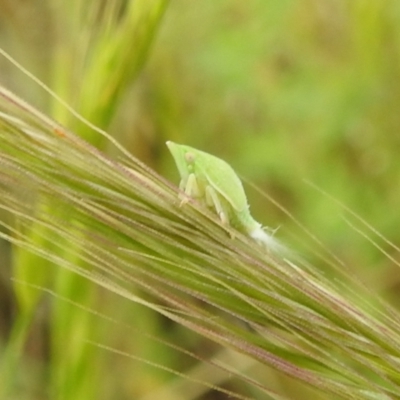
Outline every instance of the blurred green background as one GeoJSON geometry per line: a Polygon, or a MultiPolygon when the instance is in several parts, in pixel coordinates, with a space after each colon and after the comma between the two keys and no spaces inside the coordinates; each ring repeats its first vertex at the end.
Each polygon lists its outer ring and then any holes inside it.
{"type": "MultiPolygon", "coordinates": [[[[400,3],[396,0],[304,0],[300,2],[292,0],[206,0],[198,1],[176,0],[167,3],[149,43],[149,51],[142,54],[136,73],[127,81],[106,122],[94,120],[113,135],[134,155],[172,181],[178,183],[178,173],[164,143],[169,140],[199,148],[227,160],[241,176],[275,199],[322,242],[328,249],[345,262],[346,268],[374,292],[396,304],[400,301],[398,268],[375,247],[347,224],[335,202],[304,183],[309,180],[357,213],[390,240],[400,246],[399,230],[400,118],[400,3]]],[[[97,83],[74,75],[80,64],[78,43],[85,40],[84,31],[75,30],[73,5],[80,2],[71,2],[71,15],[64,15],[59,1],[0,0],[0,45],[30,71],[91,120],[91,114],[78,101],[84,88],[97,83]],[[62,60],[62,54],[76,56],[62,60]]],[[[143,363],[94,348],[96,362],[88,367],[100,383],[102,398],[145,398],[153,389],[169,382],[170,375],[143,363]]],[[[49,371],[48,318],[44,304],[38,311],[17,373],[18,383],[14,398],[25,399],[50,398],[45,385],[49,371]]],[[[95,309],[168,340],[184,343],[186,347],[212,354],[216,348],[149,311],[105,293],[106,301],[96,302],[95,309]]],[[[193,361],[185,361],[181,354],[126,331],[122,325],[117,328],[100,318],[95,319],[99,329],[104,330],[103,343],[180,371],[193,368],[193,361]]],[[[295,222],[248,185],[245,185],[254,217],[265,225],[278,229],[277,236],[320,268],[324,266],[312,252],[314,245],[295,222]]],[[[12,252],[7,243],[0,242],[0,350],[5,349],[18,308],[10,278],[12,274],[12,252]]],[[[45,112],[69,125],[49,96],[2,57],[0,64],[0,82],[45,112]]],[[[290,398],[309,398],[306,391],[301,392],[270,377],[272,385],[290,398]]],[[[132,41],[121,50],[128,55],[138,52],[138,42],[132,41]]],[[[227,398],[210,391],[197,398],[208,399],[227,398]]],[[[137,32],[146,31],[147,18],[137,22],[137,32]]],[[[397,259],[397,254],[383,243],[382,247],[397,259]]],[[[74,338],[82,344],[87,337],[74,338]]]]}

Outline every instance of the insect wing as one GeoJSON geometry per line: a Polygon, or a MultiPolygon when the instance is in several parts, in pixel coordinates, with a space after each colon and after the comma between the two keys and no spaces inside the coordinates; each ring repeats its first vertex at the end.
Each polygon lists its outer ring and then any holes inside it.
{"type": "Polygon", "coordinates": [[[241,181],[230,165],[223,160],[206,153],[201,155],[201,162],[196,162],[196,169],[200,170],[212,187],[224,198],[229,202],[236,211],[243,211],[247,206],[247,199],[241,181]]]}

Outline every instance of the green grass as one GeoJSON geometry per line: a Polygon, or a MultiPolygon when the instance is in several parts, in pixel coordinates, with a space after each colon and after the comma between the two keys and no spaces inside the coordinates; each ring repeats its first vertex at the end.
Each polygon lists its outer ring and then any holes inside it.
{"type": "Polygon", "coordinates": [[[2,13],[7,22],[1,45],[94,125],[88,125],[3,57],[1,83],[44,111],[44,115],[3,90],[0,105],[0,206],[1,235],[12,248],[11,262],[0,260],[0,284],[13,290],[15,308],[12,323],[0,315],[0,337],[1,399],[135,398],[140,399],[217,398],[215,387],[239,398],[356,398],[399,398],[398,353],[398,312],[384,301],[397,305],[397,247],[398,215],[397,154],[399,81],[397,63],[399,30],[397,20],[400,10],[395,0],[321,4],[309,1],[193,2],[131,1],[124,8],[117,0],[98,10],[96,2],[50,2],[31,12],[31,28],[46,26],[52,34],[35,36],[24,30],[24,14],[2,13]],[[175,168],[164,144],[167,139],[193,145],[227,160],[247,181],[254,183],[262,192],[246,187],[254,218],[271,227],[281,226],[276,235],[300,255],[292,262],[266,254],[243,236],[233,240],[212,214],[193,203],[179,209],[176,188],[152,170],[177,183],[175,168]],[[358,219],[332,199],[304,183],[304,177],[364,218],[358,219]],[[272,204],[262,193],[275,198],[296,220],[272,204]],[[303,225],[329,250],[325,251],[304,232],[303,225]],[[364,220],[392,241],[384,241],[364,220]],[[105,129],[111,136],[93,128],[105,129]]]}

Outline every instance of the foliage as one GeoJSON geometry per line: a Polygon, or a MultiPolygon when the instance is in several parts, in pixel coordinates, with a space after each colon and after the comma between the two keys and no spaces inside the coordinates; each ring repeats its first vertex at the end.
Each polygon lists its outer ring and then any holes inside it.
{"type": "MultiPolygon", "coordinates": [[[[376,292],[395,298],[397,283],[396,246],[384,239],[372,225],[396,242],[397,226],[396,146],[398,139],[398,7],[396,1],[340,2],[205,1],[200,3],[182,1],[76,2],[43,2],[43,15],[33,8],[27,14],[36,16],[35,26],[44,21],[54,35],[36,36],[24,31],[23,14],[1,12],[8,25],[1,43],[91,123],[72,112],[64,103],[20,75],[15,65],[2,62],[2,83],[47,112],[42,113],[7,90],[1,89],[0,140],[1,236],[12,244],[12,289],[7,278],[8,259],[0,260],[0,285],[15,293],[18,308],[0,360],[0,397],[8,398],[191,398],[214,398],[214,389],[239,398],[333,398],[376,399],[399,398],[398,312],[376,296],[376,292]],[[261,191],[246,188],[255,218],[271,226],[283,225],[275,234],[294,247],[292,255],[271,255],[240,234],[233,239],[214,215],[193,202],[179,208],[177,188],[147,166],[151,166],[178,181],[164,144],[167,139],[199,147],[228,161],[261,191]],[[369,220],[370,225],[336,202],[301,183],[304,176],[369,220]],[[259,193],[270,194],[291,213],[280,213],[259,193]],[[289,215],[292,213],[313,229],[313,242],[289,215]],[[317,257],[326,251],[317,242],[327,243],[331,255],[317,257]],[[19,43],[10,32],[18,32],[27,39],[19,43]],[[26,380],[32,370],[37,371],[33,381],[26,380]],[[233,355],[229,348],[247,356],[233,355]]],[[[2,2],[1,11],[15,9],[2,2]]],[[[3,317],[0,326],[9,326],[3,317]]]]}

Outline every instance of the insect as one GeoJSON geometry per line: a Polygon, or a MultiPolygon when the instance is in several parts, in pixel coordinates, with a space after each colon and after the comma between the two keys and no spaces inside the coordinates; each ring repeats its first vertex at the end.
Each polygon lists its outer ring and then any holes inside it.
{"type": "Polygon", "coordinates": [[[250,213],[246,195],[241,181],[230,165],[223,160],[205,152],[196,149],[189,146],[183,145],[168,141],[167,145],[173,157],[178,169],[181,179],[179,187],[185,196],[181,202],[181,206],[187,202],[188,197],[193,198],[203,203],[207,206],[215,210],[222,224],[228,224],[239,231],[249,236],[268,249],[274,251],[278,250],[281,246],[273,236],[274,231],[270,235],[263,229],[261,224],[254,220],[250,213]]]}

